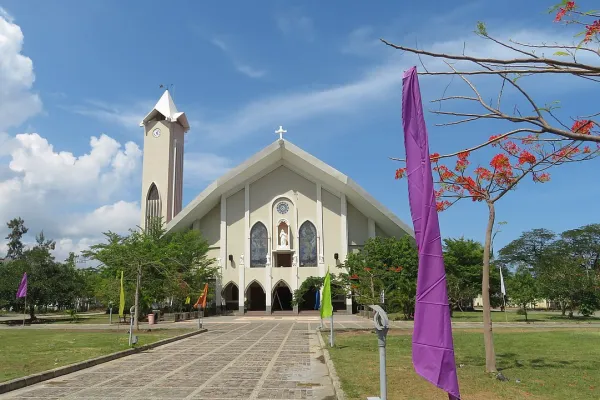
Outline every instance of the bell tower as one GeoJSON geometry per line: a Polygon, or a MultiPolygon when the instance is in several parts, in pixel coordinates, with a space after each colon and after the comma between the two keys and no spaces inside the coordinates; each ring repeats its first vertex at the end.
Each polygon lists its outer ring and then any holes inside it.
{"type": "Polygon", "coordinates": [[[153,109],[141,122],[140,126],[144,128],[142,186],[141,207],[141,227],[145,230],[148,220],[162,216],[162,222],[166,224],[180,212],[182,207],[184,135],[190,128],[187,118],[184,113],[178,111],[168,90],[166,90],[153,109]]]}

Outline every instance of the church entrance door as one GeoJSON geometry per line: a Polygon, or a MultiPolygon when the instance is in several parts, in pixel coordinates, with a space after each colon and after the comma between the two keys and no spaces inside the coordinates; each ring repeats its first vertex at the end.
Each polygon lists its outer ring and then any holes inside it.
{"type": "Polygon", "coordinates": [[[280,281],[273,290],[272,311],[289,311],[293,310],[292,301],[293,297],[290,288],[285,283],[280,281]]]}
{"type": "Polygon", "coordinates": [[[248,311],[266,311],[266,294],[261,285],[256,282],[252,282],[250,286],[248,287],[247,292],[248,307],[248,311]]]}
{"type": "Polygon", "coordinates": [[[310,289],[306,291],[302,297],[303,301],[301,305],[299,307],[299,311],[315,311],[316,299],[316,294],[317,292],[315,288],[311,287],[310,289]]]}

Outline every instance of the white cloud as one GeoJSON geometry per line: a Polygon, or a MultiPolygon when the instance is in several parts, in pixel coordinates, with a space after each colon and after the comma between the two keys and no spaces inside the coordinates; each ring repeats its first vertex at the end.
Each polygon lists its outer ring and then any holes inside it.
{"type": "Polygon", "coordinates": [[[226,44],[224,40],[219,38],[213,38],[210,42],[217,47],[230,59],[233,64],[235,69],[239,72],[251,78],[260,78],[266,75],[266,70],[256,68],[244,62],[240,61],[239,56],[236,56],[232,50],[230,45],[226,44]]]}
{"type": "Polygon", "coordinates": [[[341,52],[345,54],[364,56],[371,55],[376,51],[380,52],[382,49],[380,40],[374,35],[374,29],[369,26],[363,26],[352,31],[349,35],[347,42],[342,45],[341,52]]]}
{"type": "Polygon", "coordinates": [[[316,32],[313,21],[312,19],[302,14],[298,8],[286,11],[288,12],[278,14],[275,18],[276,23],[278,28],[284,35],[291,36],[293,35],[309,42],[312,42],[316,36],[316,32]]]}
{"type": "Polygon", "coordinates": [[[215,154],[196,152],[186,153],[184,157],[184,180],[186,185],[194,186],[197,187],[199,183],[211,182],[221,176],[232,167],[232,163],[230,159],[215,154]]]}
{"type": "MultiPolygon", "coordinates": [[[[226,117],[211,119],[205,117],[199,129],[204,131],[216,144],[228,144],[246,135],[278,126],[281,120],[289,124],[326,116],[347,115],[360,116],[394,96],[400,96],[403,71],[414,65],[422,70],[419,59],[414,55],[387,47],[382,43],[378,43],[380,51],[383,56],[363,72],[362,76],[348,82],[313,91],[298,91],[287,94],[260,98],[242,106],[238,109],[227,113],[226,117]],[[221,133],[228,132],[227,136],[221,133]]],[[[504,57],[514,55],[513,52],[488,40],[479,39],[470,32],[469,36],[430,43],[423,43],[420,47],[437,52],[458,54],[462,53],[466,41],[466,52],[471,55],[504,57]]],[[[571,42],[570,37],[549,32],[530,30],[522,30],[497,35],[504,39],[526,40],[530,43],[538,43],[571,42]]],[[[447,77],[428,77],[422,79],[422,90],[437,90],[436,95],[441,95],[451,78],[447,77]]],[[[355,39],[354,45],[346,48],[347,52],[365,51],[358,43],[364,42],[370,44],[370,28],[362,28],[353,32],[350,37],[355,39]]],[[[562,85],[550,86],[531,80],[534,90],[571,90],[572,85],[562,85]]],[[[441,60],[422,57],[427,68],[433,70],[449,69],[441,60]]],[[[490,78],[487,81],[487,89],[497,91],[500,83],[490,78]]],[[[587,84],[582,79],[578,84],[587,84]]],[[[461,85],[460,81],[456,79],[456,85],[461,85]]],[[[562,79],[555,76],[550,79],[562,79]]]]}
{"type": "Polygon", "coordinates": [[[150,102],[139,102],[130,106],[118,106],[95,100],[87,100],[85,104],[66,107],[64,105],[62,108],[80,115],[89,116],[100,120],[117,124],[132,130],[140,130],[139,124],[146,115],[155,106],[150,102]]]}
{"type": "Polygon", "coordinates": [[[10,127],[19,125],[42,110],[42,104],[38,95],[30,91],[35,79],[32,60],[21,53],[24,38],[20,27],[13,23],[13,19],[4,9],[0,8],[0,127],[0,132],[10,127]]]}
{"type": "Polygon", "coordinates": [[[61,230],[62,235],[69,237],[98,237],[102,233],[110,230],[116,232],[126,232],[130,229],[135,228],[140,222],[140,208],[138,202],[128,202],[120,200],[113,204],[101,206],[90,213],[83,213],[70,215],[61,230]]]}
{"type": "Polygon", "coordinates": [[[10,149],[9,156],[8,169],[0,178],[0,237],[4,238],[7,233],[5,222],[17,216],[22,217],[30,229],[30,238],[43,230],[49,238],[57,240],[56,254],[62,257],[69,253],[61,243],[87,243],[83,239],[100,241],[102,232],[109,230],[123,232],[139,223],[139,207],[137,203],[113,200],[124,195],[134,179],[138,180],[141,151],[132,141],[122,145],[106,135],[91,138],[89,152],[80,156],[64,151],[56,151],[48,141],[36,133],[28,134],[19,134],[7,140],[10,149]]]}

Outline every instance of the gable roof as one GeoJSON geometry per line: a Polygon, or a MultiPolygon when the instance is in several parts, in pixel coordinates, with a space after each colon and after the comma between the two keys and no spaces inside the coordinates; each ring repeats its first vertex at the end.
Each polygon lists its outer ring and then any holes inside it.
{"type": "Polygon", "coordinates": [[[177,122],[181,124],[186,132],[190,129],[190,125],[184,112],[179,112],[176,107],[172,98],[168,90],[165,91],[153,109],[153,110],[148,113],[144,119],[139,123],[142,128],[147,122],[151,120],[159,113],[169,122],[177,122]]]}
{"type": "Polygon", "coordinates": [[[366,216],[372,218],[375,222],[387,235],[399,237],[408,234],[414,238],[414,233],[412,229],[350,178],[327,164],[284,139],[279,139],[254,155],[213,182],[204,190],[167,224],[166,230],[181,230],[190,227],[196,219],[200,219],[218,204],[223,194],[232,194],[241,189],[245,186],[246,181],[258,178],[280,166],[284,166],[312,181],[321,183],[323,189],[336,193],[342,193],[346,195],[347,201],[366,216]]]}

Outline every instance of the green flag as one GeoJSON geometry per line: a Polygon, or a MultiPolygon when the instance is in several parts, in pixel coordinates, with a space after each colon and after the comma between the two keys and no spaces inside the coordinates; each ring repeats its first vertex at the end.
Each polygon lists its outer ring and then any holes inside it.
{"type": "Polygon", "coordinates": [[[123,275],[123,271],[121,271],[120,291],[119,316],[124,318],[125,299],[124,288],[123,275]]]}
{"type": "Polygon", "coordinates": [[[321,313],[321,318],[331,317],[333,312],[332,300],[331,291],[331,279],[329,271],[329,267],[324,280],[323,288],[322,292],[321,313]]]}

